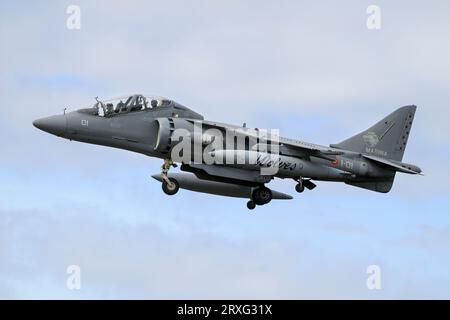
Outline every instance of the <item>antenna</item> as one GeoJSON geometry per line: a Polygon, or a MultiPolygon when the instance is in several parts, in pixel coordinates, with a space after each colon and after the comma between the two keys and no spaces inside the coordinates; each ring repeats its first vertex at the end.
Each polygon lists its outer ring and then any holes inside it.
{"type": "Polygon", "coordinates": [[[65,116],[67,108],[66,106],[63,110],[63,113],[65,116]]]}

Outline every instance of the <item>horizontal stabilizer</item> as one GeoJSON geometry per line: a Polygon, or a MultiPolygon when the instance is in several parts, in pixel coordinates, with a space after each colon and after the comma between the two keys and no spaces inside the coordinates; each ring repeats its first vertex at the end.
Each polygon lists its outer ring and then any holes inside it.
{"type": "Polygon", "coordinates": [[[420,174],[422,171],[419,167],[412,165],[396,161],[395,162],[387,159],[381,158],[374,156],[365,155],[363,154],[362,156],[372,161],[377,162],[377,163],[388,167],[395,171],[411,174],[420,174]]]}

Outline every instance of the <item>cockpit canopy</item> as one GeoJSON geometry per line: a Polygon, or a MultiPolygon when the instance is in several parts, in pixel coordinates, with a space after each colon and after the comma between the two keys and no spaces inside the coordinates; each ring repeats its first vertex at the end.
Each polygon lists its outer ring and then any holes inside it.
{"type": "Polygon", "coordinates": [[[88,113],[94,115],[109,117],[119,114],[141,111],[154,108],[159,108],[173,106],[177,107],[179,109],[186,109],[185,107],[171,100],[162,97],[152,96],[146,96],[139,94],[134,94],[134,95],[119,97],[111,99],[103,100],[96,98],[96,103],[90,108],[78,110],[81,112],[88,113]]]}
{"type": "Polygon", "coordinates": [[[89,114],[94,116],[109,117],[117,116],[128,113],[135,112],[153,110],[161,110],[168,108],[172,117],[182,116],[181,117],[204,120],[203,116],[188,108],[172,100],[157,96],[137,94],[104,100],[96,98],[96,103],[90,108],[79,109],[78,112],[89,114]]]}

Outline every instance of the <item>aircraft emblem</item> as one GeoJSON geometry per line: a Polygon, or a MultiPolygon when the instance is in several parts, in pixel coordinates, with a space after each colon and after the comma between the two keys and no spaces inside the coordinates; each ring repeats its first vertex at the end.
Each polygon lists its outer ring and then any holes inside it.
{"type": "Polygon", "coordinates": [[[367,147],[372,148],[373,148],[377,145],[379,141],[379,137],[373,132],[367,132],[364,136],[363,134],[363,139],[367,147]]]}

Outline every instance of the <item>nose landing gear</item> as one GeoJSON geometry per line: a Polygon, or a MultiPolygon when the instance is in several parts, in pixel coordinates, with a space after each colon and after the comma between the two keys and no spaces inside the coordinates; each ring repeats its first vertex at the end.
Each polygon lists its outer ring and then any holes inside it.
{"type": "Polygon", "coordinates": [[[168,178],[169,182],[168,184],[164,179],[162,183],[162,191],[168,195],[173,195],[177,193],[179,189],[179,184],[177,180],[173,178],[168,178]]]}
{"type": "Polygon", "coordinates": [[[168,172],[171,166],[176,167],[178,166],[171,160],[169,159],[164,159],[164,162],[161,168],[162,189],[165,194],[169,195],[173,195],[177,193],[179,189],[179,184],[176,179],[168,177],[168,172]]]}

